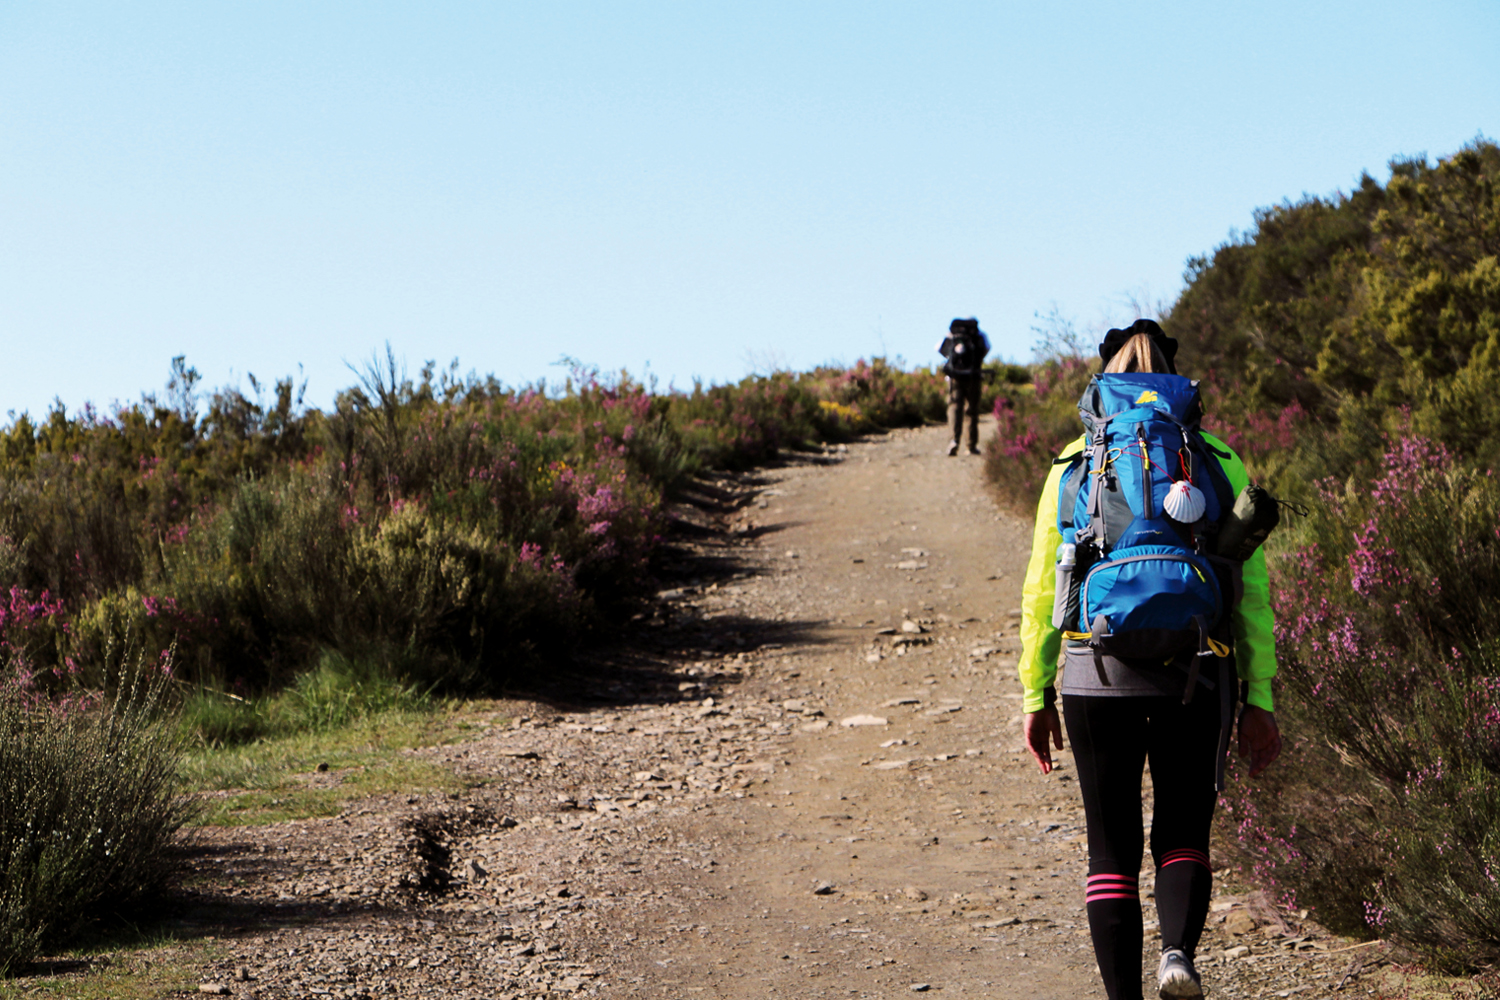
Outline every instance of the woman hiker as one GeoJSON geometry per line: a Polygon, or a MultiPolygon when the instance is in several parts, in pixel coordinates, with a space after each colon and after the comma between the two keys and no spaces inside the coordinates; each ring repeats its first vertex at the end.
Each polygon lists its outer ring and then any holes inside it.
{"type": "Polygon", "coordinates": [[[1282,748],[1271,697],[1276,658],[1264,552],[1215,552],[1215,538],[1227,542],[1226,516],[1241,513],[1248,477],[1242,461],[1220,440],[1199,431],[1197,385],[1175,374],[1176,342],[1151,320],[1138,320],[1126,330],[1111,329],[1100,347],[1105,373],[1095,378],[1080,405],[1089,432],[1063,450],[1043,488],[1023,594],[1021,677],[1025,741],[1044,775],[1052,769],[1051,747],[1064,748],[1057,698],[1073,749],[1086,818],[1089,860],[1085,899],[1093,945],[1109,1000],[1141,1000],[1143,926],[1138,884],[1144,844],[1141,792],[1144,764],[1150,762],[1154,801],[1150,838],[1161,946],[1157,993],[1165,1000],[1203,996],[1194,958],[1209,908],[1212,880],[1208,843],[1236,697],[1245,703],[1238,717],[1238,749],[1254,778],[1275,760],[1282,748]]]}

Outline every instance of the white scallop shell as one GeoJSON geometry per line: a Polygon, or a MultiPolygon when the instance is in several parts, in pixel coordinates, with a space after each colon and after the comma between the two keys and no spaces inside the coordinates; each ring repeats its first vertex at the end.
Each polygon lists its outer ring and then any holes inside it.
{"type": "Polygon", "coordinates": [[[1202,517],[1206,508],[1204,495],[1188,480],[1174,482],[1164,500],[1164,507],[1167,514],[1179,523],[1188,524],[1194,523],[1202,517]]]}

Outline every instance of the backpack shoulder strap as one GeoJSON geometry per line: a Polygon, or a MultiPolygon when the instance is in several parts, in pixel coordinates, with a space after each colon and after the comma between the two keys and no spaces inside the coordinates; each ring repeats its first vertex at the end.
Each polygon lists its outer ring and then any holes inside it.
{"type": "Polygon", "coordinates": [[[1201,431],[1195,429],[1191,432],[1192,442],[1201,448],[1207,459],[1204,463],[1204,470],[1213,488],[1218,501],[1221,521],[1232,508],[1235,500],[1234,493],[1227,475],[1218,459],[1228,460],[1232,453],[1219,450],[1207,441],[1201,431]]]}
{"type": "Polygon", "coordinates": [[[1063,472],[1060,486],[1057,518],[1059,529],[1063,530],[1073,527],[1073,513],[1081,486],[1085,477],[1080,472],[1086,456],[1086,450],[1082,449],[1054,460],[1053,464],[1069,466],[1063,472]]]}

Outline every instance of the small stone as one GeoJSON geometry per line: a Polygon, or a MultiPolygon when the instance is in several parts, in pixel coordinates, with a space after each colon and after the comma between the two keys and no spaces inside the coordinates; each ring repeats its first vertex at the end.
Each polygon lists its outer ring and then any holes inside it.
{"type": "Polygon", "coordinates": [[[202,983],[198,988],[199,993],[211,995],[229,995],[232,991],[227,985],[216,983],[202,983]]]}
{"type": "Polygon", "coordinates": [[[927,983],[915,983],[910,985],[909,989],[913,992],[925,992],[931,990],[931,984],[927,983]]]}
{"type": "Polygon", "coordinates": [[[825,881],[819,881],[814,884],[812,891],[813,895],[832,895],[836,890],[832,884],[825,881]]]}
{"type": "Polygon", "coordinates": [[[328,763],[324,762],[320,762],[316,768],[317,772],[322,773],[326,773],[329,769],[328,763]]]}
{"type": "Polygon", "coordinates": [[[884,658],[882,654],[877,651],[866,654],[865,661],[872,664],[881,662],[884,658]]]}
{"type": "Polygon", "coordinates": [[[840,724],[845,727],[878,726],[884,726],[888,724],[888,720],[882,717],[865,714],[859,714],[842,719],[840,724]]]}
{"type": "Polygon", "coordinates": [[[1243,945],[1227,949],[1223,952],[1223,956],[1226,961],[1232,961],[1244,957],[1250,953],[1250,947],[1243,945]]]}
{"type": "Polygon", "coordinates": [[[484,879],[488,873],[478,860],[470,859],[468,863],[468,876],[470,881],[478,881],[484,879]]]}
{"type": "Polygon", "coordinates": [[[916,902],[926,901],[929,897],[926,892],[913,886],[907,886],[902,889],[902,895],[909,900],[916,902]]]}
{"type": "Polygon", "coordinates": [[[237,982],[247,982],[252,980],[247,967],[238,967],[235,972],[234,979],[237,982]]]}
{"type": "Polygon", "coordinates": [[[411,969],[416,969],[420,967],[422,963],[420,957],[414,957],[406,963],[406,968],[411,969]]]}
{"type": "Polygon", "coordinates": [[[898,707],[912,705],[921,705],[921,700],[913,697],[899,697],[886,700],[881,707],[898,707]]]}
{"type": "Polygon", "coordinates": [[[912,620],[908,619],[902,621],[900,628],[903,633],[912,634],[921,634],[927,631],[923,626],[912,620]]]}
{"type": "Polygon", "coordinates": [[[517,827],[519,822],[510,816],[506,816],[501,818],[498,824],[502,829],[511,829],[517,827]]]}
{"type": "Polygon", "coordinates": [[[873,765],[874,769],[884,771],[905,769],[909,767],[911,763],[911,759],[900,759],[902,760],[885,761],[873,765]]]}
{"type": "Polygon", "coordinates": [[[1235,909],[1225,919],[1224,928],[1229,934],[1242,935],[1253,932],[1257,926],[1253,917],[1245,909],[1235,909]]]}

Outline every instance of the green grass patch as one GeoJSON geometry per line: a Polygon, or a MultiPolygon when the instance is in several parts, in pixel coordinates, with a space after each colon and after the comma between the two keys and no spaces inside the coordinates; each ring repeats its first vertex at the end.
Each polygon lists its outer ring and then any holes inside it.
{"type": "Polygon", "coordinates": [[[10,980],[0,980],[0,1000],[51,998],[62,1000],[154,1000],[194,995],[203,980],[201,967],[219,957],[220,947],[212,937],[174,937],[137,933],[121,939],[117,935],[40,962],[29,973],[10,980]]]}
{"type": "Polygon", "coordinates": [[[483,731],[492,714],[490,702],[436,704],[424,709],[389,709],[360,716],[342,724],[264,737],[249,744],[205,746],[186,755],[183,768],[186,785],[203,805],[196,822],[200,825],[253,825],[337,815],[348,803],[372,796],[396,793],[456,793],[467,787],[467,782],[448,768],[409,754],[414,748],[455,743],[483,731]]]}

